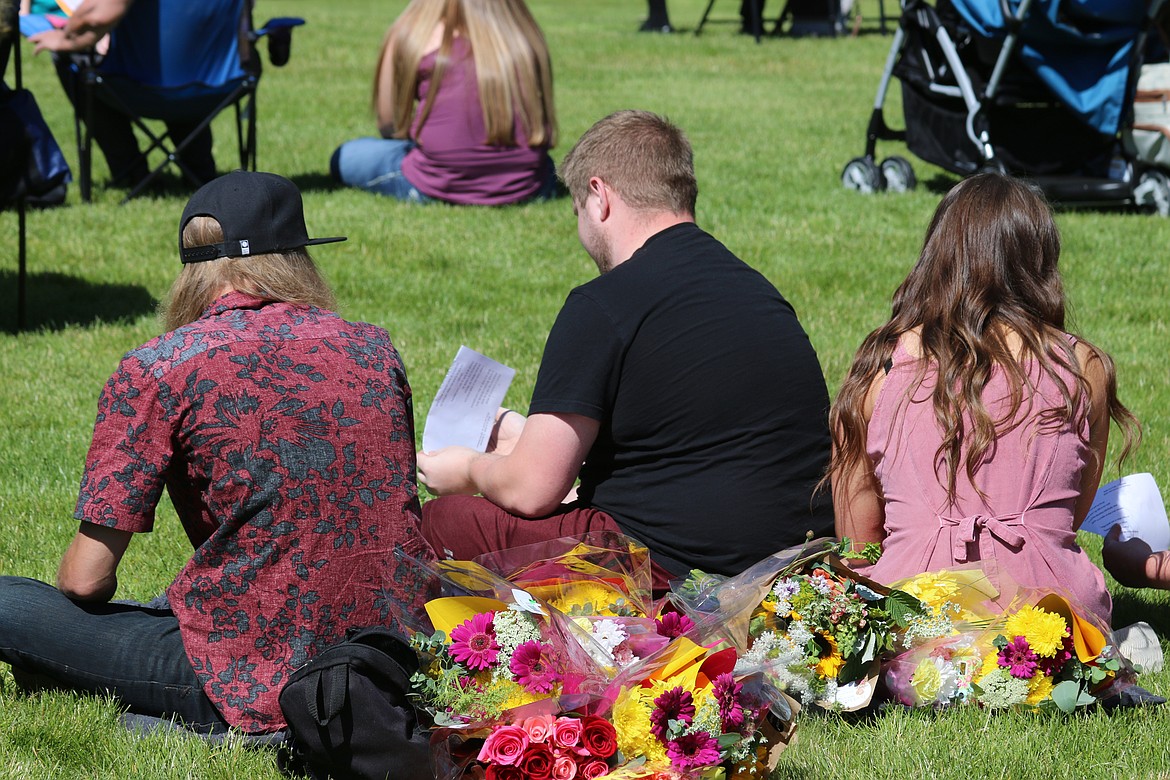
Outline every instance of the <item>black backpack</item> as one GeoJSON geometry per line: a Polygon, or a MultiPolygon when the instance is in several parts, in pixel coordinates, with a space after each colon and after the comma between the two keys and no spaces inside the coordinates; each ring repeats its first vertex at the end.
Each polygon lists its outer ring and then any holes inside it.
{"type": "Polygon", "coordinates": [[[284,768],[292,773],[303,773],[319,780],[329,777],[339,780],[433,780],[430,756],[430,735],[422,726],[407,694],[411,689],[410,677],[418,670],[418,658],[408,642],[399,632],[383,627],[351,629],[345,640],[328,648],[291,675],[278,700],[287,721],[291,740],[291,755],[284,768]]]}

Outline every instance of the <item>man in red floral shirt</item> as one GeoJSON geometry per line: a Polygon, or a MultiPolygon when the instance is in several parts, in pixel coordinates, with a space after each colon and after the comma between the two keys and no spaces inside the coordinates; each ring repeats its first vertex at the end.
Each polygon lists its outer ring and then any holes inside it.
{"type": "Polygon", "coordinates": [[[345,321],[331,311],[333,297],[304,247],[342,239],[308,239],[299,192],[291,181],[272,174],[238,171],[210,182],[192,196],[180,223],[180,251],[184,267],[169,296],[166,334],[126,354],[102,392],[76,511],[81,526],[61,561],[56,587],[25,578],[0,577],[0,659],[11,664],[18,679],[116,695],[135,713],[179,719],[192,728],[215,732],[232,726],[250,733],[274,732],[285,726],[277,698],[290,673],[355,626],[392,622],[398,613],[420,606],[420,585],[407,558],[430,559],[433,554],[419,532],[411,393],[399,356],[383,328],[345,321]],[[118,565],[134,533],[150,532],[164,485],[195,551],[161,599],[148,605],[114,602],[118,565]]]}

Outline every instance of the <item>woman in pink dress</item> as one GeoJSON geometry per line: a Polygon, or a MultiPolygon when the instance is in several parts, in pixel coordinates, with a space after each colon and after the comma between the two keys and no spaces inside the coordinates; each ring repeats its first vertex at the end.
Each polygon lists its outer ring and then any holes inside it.
{"type": "Polygon", "coordinates": [[[1114,364],[1105,352],[1065,332],[1065,300],[1058,268],[1060,236],[1045,200],[1028,185],[998,174],[981,174],[960,182],[944,198],[935,213],[917,263],[894,295],[891,319],[864,339],[830,415],[835,442],[831,470],[838,536],[852,539],[855,551],[868,542],[881,543],[883,553],[877,564],[857,567],[882,583],[925,572],[979,562],[994,583],[1062,590],[1108,625],[1112,604],[1101,573],[1077,544],[1074,536],[1093,500],[1102,473],[1111,417],[1126,437],[1123,459],[1139,434],[1136,420],[1117,398],[1114,364]]]}

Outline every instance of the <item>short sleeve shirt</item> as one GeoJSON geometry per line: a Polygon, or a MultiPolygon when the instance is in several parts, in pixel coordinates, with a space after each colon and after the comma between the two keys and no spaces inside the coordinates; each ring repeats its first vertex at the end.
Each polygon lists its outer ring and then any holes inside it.
{"type": "Polygon", "coordinates": [[[433,554],[419,532],[411,393],[399,355],[385,330],[312,307],[264,301],[234,292],[217,300],[199,319],[127,353],[103,390],[75,513],[79,520],[132,532],[150,532],[164,485],[195,551],[168,589],[169,602],[178,620],[186,652],[206,692],[229,723],[249,732],[275,731],[284,725],[277,698],[289,674],[354,626],[390,622],[401,610],[419,607],[419,586],[396,553],[427,560],[433,554]]]}
{"type": "Polygon", "coordinates": [[[768,280],[691,222],[660,231],[622,265],[571,291],[548,338],[529,413],[573,413],[600,421],[599,434],[581,469],[578,496],[587,505],[609,513],[626,532],[645,542],[658,561],[679,575],[692,568],[732,575],[775,551],[802,542],[807,532],[832,534],[831,500],[827,491],[815,492],[829,457],[828,394],[817,356],[791,305],[768,280]]]}

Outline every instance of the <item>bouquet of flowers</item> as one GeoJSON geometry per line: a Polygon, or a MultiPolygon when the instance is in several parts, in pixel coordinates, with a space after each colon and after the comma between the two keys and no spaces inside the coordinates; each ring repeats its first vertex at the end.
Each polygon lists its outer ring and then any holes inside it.
{"type": "Polygon", "coordinates": [[[660,606],[652,600],[650,560],[647,548],[629,537],[613,532],[593,532],[579,538],[564,538],[482,555],[474,561],[568,616],[592,641],[584,644],[593,659],[611,679],[638,673],[643,661],[661,651],[673,637],[684,633],[693,626],[687,617],[673,613],[660,614],[660,606]]]}
{"type": "Polygon", "coordinates": [[[737,656],[733,647],[714,651],[681,636],[670,643],[667,662],[640,683],[622,686],[611,712],[620,762],[613,776],[632,777],[732,777],[765,776],[791,734],[776,730],[777,717],[768,718],[774,710],[781,721],[791,724],[796,712],[788,699],[767,685],[761,673],[738,677],[733,673],[737,656]]]}
{"type": "Polygon", "coordinates": [[[444,561],[433,564],[432,573],[440,583],[439,591],[451,593],[430,599],[425,605],[425,620],[417,616],[412,644],[420,658],[420,670],[411,680],[421,708],[430,714],[436,726],[468,731],[503,722],[512,710],[544,700],[552,700],[552,710],[570,710],[602,695],[607,681],[584,648],[590,639],[580,628],[537,598],[470,562],[444,561]]]}
{"type": "Polygon", "coordinates": [[[613,725],[604,718],[596,716],[573,717],[569,716],[554,716],[546,713],[526,717],[514,723],[494,726],[486,738],[475,759],[485,767],[486,780],[572,780],[578,776],[587,780],[609,774],[611,768],[609,760],[617,752],[616,733],[613,725]]]}
{"type": "Polygon", "coordinates": [[[990,709],[1024,706],[1069,711],[1092,703],[1116,683],[1132,682],[1132,670],[1108,643],[1105,632],[1086,618],[1061,595],[1020,589],[1002,614],[991,616],[986,605],[1004,598],[976,570],[931,572],[912,578],[903,585],[909,592],[921,592],[928,598],[934,617],[905,635],[910,649],[891,659],[886,668],[886,684],[896,700],[908,706],[944,707],[973,702],[990,709]]]}
{"type": "Polygon", "coordinates": [[[431,573],[425,610],[417,616],[399,616],[402,625],[416,629],[412,643],[420,659],[420,671],[411,679],[419,708],[429,714],[434,723],[433,756],[436,777],[571,779],[578,777],[694,777],[718,767],[760,767],[783,741],[770,712],[790,723],[795,712],[785,697],[765,684],[761,675],[734,676],[735,650],[702,646],[683,634],[695,627],[688,617],[675,612],[623,615],[605,609],[619,603],[652,606],[628,576],[608,577],[598,570],[578,578],[582,549],[576,543],[559,554],[523,567],[523,572],[542,572],[535,582],[513,572],[518,581],[508,581],[476,562],[448,561],[418,565],[431,573]],[[599,582],[602,602],[586,599],[575,602],[577,615],[567,615],[545,600],[587,595],[591,582],[599,582]],[[625,653],[633,659],[628,665],[614,664],[625,653]]]}
{"type": "Polygon", "coordinates": [[[682,603],[699,625],[721,630],[740,651],[737,673],[762,670],[773,684],[805,702],[833,709],[852,710],[867,705],[872,696],[881,656],[896,648],[899,635],[926,612],[926,605],[903,591],[888,589],[850,571],[836,554],[840,546],[830,540],[820,540],[771,556],[737,577],[696,587],[693,581],[677,589],[682,603]]]}

